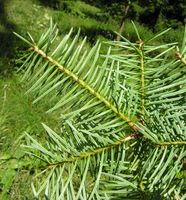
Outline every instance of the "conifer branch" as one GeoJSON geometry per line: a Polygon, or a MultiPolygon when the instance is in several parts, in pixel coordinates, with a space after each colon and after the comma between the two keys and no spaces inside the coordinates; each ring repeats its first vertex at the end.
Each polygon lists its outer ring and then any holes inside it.
{"type": "Polygon", "coordinates": [[[58,69],[62,71],[67,75],[72,78],[75,82],[79,83],[79,84],[93,95],[103,103],[105,104],[105,106],[112,110],[112,111],[124,121],[128,123],[128,124],[135,132],[139,132],[139,128],[130,118],[119,111],[118,110],[115,106],[104,97],[93,89],[93,88],[84,81],[80,79],[79,78],[79,77],[72,72],[70,71],[55,60],[51,57],[46,55],[46,53],[44,52],[36,46],[35,46],[28,49],[35,52],[41,56],[45,59],[49,61],[51,64],[55,65],[58,69]]]}
{"type": "Polygon", "coordinates": [[[143,117],[145,113],[144,112],[145,108],[144,110],[145,106],[145,71],[144,60],[143,45],[143,41],[139,41],[138,44],[140,52],[140,63],[141,67],[140,65],[141,69],[141,113],[142,117],[143,117]]]}
{"type": "Polygon", "coordinates": [[[172,141],[168,142],[162,142],[157,145],[164,146],[177,145],[186,145],[186,141],[172,141]]]}
{"type": "Polygon", "coordinates": [[[49,167],[53,166],[57,166],[62,165],[65,163],[71,163],[78,160],[82,160],[88,158],[86,157],[96,156],[94,155],[99,154],[105,151],[107,151],[113,148],[117,148],[116,147],[121,145],[129,141],[134,140],[141,138],[142,138],[142,135],[136,134],[132,134],[128,136],[120,140],[119,140],[112,144],[102,147],[96,149],[88,152],[82,152],[80,155],[76,156],[72,156],[61,162],[50,164],[49,163],[49,167]]]}
{"type": "Polygon", "coordinates": [[[38,96],[36,101],[42,99],[45,95],[52,96],[52,103],[58,101],[51,110],[59,110],[62,121],[61,132],[57,133],[47,125],[43,124],[48,139],[46,143],[37,142],[33,137],[27,134],[30,143],[26,147],[30,149],[29,153],[45,163],[44,170],[40,175],[42,176],[38,185],[39,191],[33,190],[36,198],[44,194],[47,199],[87,199],[91,200],[98,199],[140,199],[142,194],[152,199],[158,193],[159,197],[166,198],[174,198],[175,194],[182,195],[185,189],[184,180],[178,180],[176,176],[183,168],[186,142],[185,135],[185,100],[186,82],[184,73],[185,69],[182,65],[186,65],[185,56],[185,50],[176,53],[178,61],[169,59],[169,51],[175,48],[173,43],[157,46],[151,46],[142,41],[136,26],[134,26],[139,41],[136,45],[123,37],[124,41],[117,42],[120,51],[112,52],[110,48],[102,65],[98,65],[101,44],[97,43],[88,53],[82,51],[85,40],[79,45],[78,41],[79,32],[72,41],[69,41],[72,31],[66,36],[62,40],[53,52],[47,53],[51,45],[49,41],[53,41],[57,34],[52,35],[55,30],[51,23],[50,29],[41,38],[38,43],[32,44],[20,36],[19,37],[30,45],[30,54],[22,67],[26,69],[25,76],[32,85],[28,92],[37,92],[38,96]],[[87,190],[91,178],[92,188],[87,190]],[[133,120],[138,118],[139,125],[133,120]]]}

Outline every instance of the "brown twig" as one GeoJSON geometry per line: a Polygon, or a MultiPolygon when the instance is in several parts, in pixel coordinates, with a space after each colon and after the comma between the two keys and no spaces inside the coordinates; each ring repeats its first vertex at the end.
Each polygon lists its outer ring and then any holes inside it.
{"type": "Polygon", "coordinates": [[[186,65],[186,61],[182,56],[180,52],[176,52],[176,58],[180,60],[184,65],[186,65]]]}

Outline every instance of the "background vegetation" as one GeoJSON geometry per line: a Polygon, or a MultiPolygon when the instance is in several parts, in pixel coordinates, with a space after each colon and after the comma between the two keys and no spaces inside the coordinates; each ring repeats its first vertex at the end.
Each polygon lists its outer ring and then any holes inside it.
{"type": "MultiPolygon", "coordinates": [[[[31,199],[30,183],[31,179],[31,175],[35,173],[33,166],[19,147],[23,139],[24,131],[32,130],[34,135],[37,131],[38,137],[42,137],[41,133],[42,127],[38,124],[42,121],[48,122],[49,125],[58,123],[57,119],[55,119],[55,115],[49,117],[42,112],[43,108],[48,105],[44,102],[36,106],[32,106],[31,97],[24,96],[27,87],[19,83],[19,76],[15,72],[21,63],[15,59],[23,53],[20,50],[25,48],[24,44],[12,34],[13,31],[25,35],[27,31],[32,33],[33,36],[37,38],[47,27],[51,16],[59,27],[62,35],[68,32],[72,26],[76,29],[81,28],[81,33],[82,37],[88,35],[88,40],[87,47],[92,45],[97,39],[104,40],[116,39],[115,31],[119,31],[122,23],[124,21],[124,27],[121,34],[133,41],[137,40],[135,33],[130,20],[134,20],[144,40],[146,40],[161,30],[171,27],[172,28],[166,36],[158,41],[159,43],[166,42],[173,42],[178,41],[180,44],[182,39],[186,15],[186,6],[183,0],[175,1],[167,0],[149,1],[137,0],[133,1],[89,0],[80,1],[44,0],[5,0],[0,2],[0,72],[1,76],[0,83],[0,135],[1,139],[0,144],[0,199],[31,199]],[[125,16],[126,6],[129,6],[128,11],[125,16]]],[[[37,166],[37,161],[33,161],[35,166],[37,166]]]]}

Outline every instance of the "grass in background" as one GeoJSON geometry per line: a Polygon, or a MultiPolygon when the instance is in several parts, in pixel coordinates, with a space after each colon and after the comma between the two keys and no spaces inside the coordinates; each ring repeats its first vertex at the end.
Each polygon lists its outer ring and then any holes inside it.
{"type": "MultiPolygon", "coordinates": [[[[124,30],[122,34],[125,37],[131,41],[134,42],[138,40],[133,24],[130,22],[132,21],[126,20],[124,30]]],[[[136,22],[134,22],[136,26],[138,29],[139,34],[141,37],[143,41],[145,41],[153,37],[154,35],[151,30],[135,21],[136,22]]]]}
{"type": "Polygon", "coordinates": [[[0,81],[0,103],[2,106],[0,110],[0,139],[1,137],[0,146],[0,199],[4,200],[13,199],[19,200],[24,199],[28,199],[30,200],[32,195],[30,185],[32,176],[35,172],[34,169],[34,165],[36,169],[40,165],[38,161],[30,160],[23,150],[19,145],[26,142],[24,136],[26,131],[32,134],[36,137],[43,138],[44,142],[45,134],[41,125],[41,121],[53,127],[57,126],[59,122],[56,117],[56,115],[49,116],[43,111],[47,111],[48,105],[47,100],[34,106],[32,103],[32,96],[25,96],[24,94],[27,88],[20,83],[20,76],[15,75],[5,79],[1,78],[0,81]]]}
{"type": "MultiPolygon", "coordinates": [[[[48,6],[44,6],[39,0],[11,0],[5,2],[5,9],[7,14],[7,18],[11,19],[11,23],[15,25],[15,30],[19,33],[24,36],[28,32],[32,33],[33,37],[37,39],[41,34],[48,26],[49,20],[51,16],[60,28],[61,34],[67,33],[71,27],[77,28],[81,28],[82,32],[82,36],[86,35],[90,38],[89,41],[94,42],[97,38],[110,39],[115,39],[115,34],[113,33],[119,29],[120,21],[116,21],[110,17],[107,13],[99,8],[88,4],[82,1],[60,1],[59,9],[54,9],[48,6]]],[[[180,28],[179,30],[171,30],[169,34],[165,38],[161,39],[166,42],[170,42],[175,40],[182,41],[182,33],[184,28],[180,28]]],[[[127,20],[125,24],[123,35],[129,39],[136,40],[136,34],[133,27],[131,22],[127,20]]],[[[151,30],[135,21],[138,28],[139,32],[145,40],[151,38],[154,34],[151,30]]],[[[4,30],[4,26],[0,23],[0,32],[4,30]]],[[[16,38],[16,43],[20,40],[16,38]]]]}
{"type": "Polygon", "coordinates": [[[20,113],[25,109],[21,102],[19,104],[20,92],[20,88],[15,92],[16,82],[14,78],[14,80],[6,79],[0,79],[0,103],[2,106],[0,112],[0,139],[1,137],[0,149],[0,199],[4,200],[15,199],[23,199],[23,194],[19,194],[21,190],[29,191],[29,188],[27,184],[29,184],[30,180],[28,181],[29,176],[27,171],[27,176],[23,175],[20,175],[21,167],[21,162],[24,162],[24,152],[20,148],[19,141],[20,137],[23,133],[23,129],[25,126],[23,122],[20,118],[23,118],[23,115],[20,113]],[[19,180],[19,187],[17,180],[19,176],[20,182],[19,180]],[[15,109],[19,112],[14,113],[15,109]],[[19,193],[18,191],[18,187],[20,188],[19,193]]]}

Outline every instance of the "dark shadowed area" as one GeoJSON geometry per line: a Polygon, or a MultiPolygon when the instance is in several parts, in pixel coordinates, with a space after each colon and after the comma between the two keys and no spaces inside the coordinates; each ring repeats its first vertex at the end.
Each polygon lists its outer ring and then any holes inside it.
{"type": "Polygon", "coordinates": [[[0,74],[6,74],[9,68],[10,61],[9,58],[11,58],[13,54],[15,49],[14,50],[15,37],[12,32],[16,30],[16,26],[8,19],[7,14],[5,10],[5,0],[1,0],[0,3],[0,59],[1,57],[0,66],[0,74]]]}

